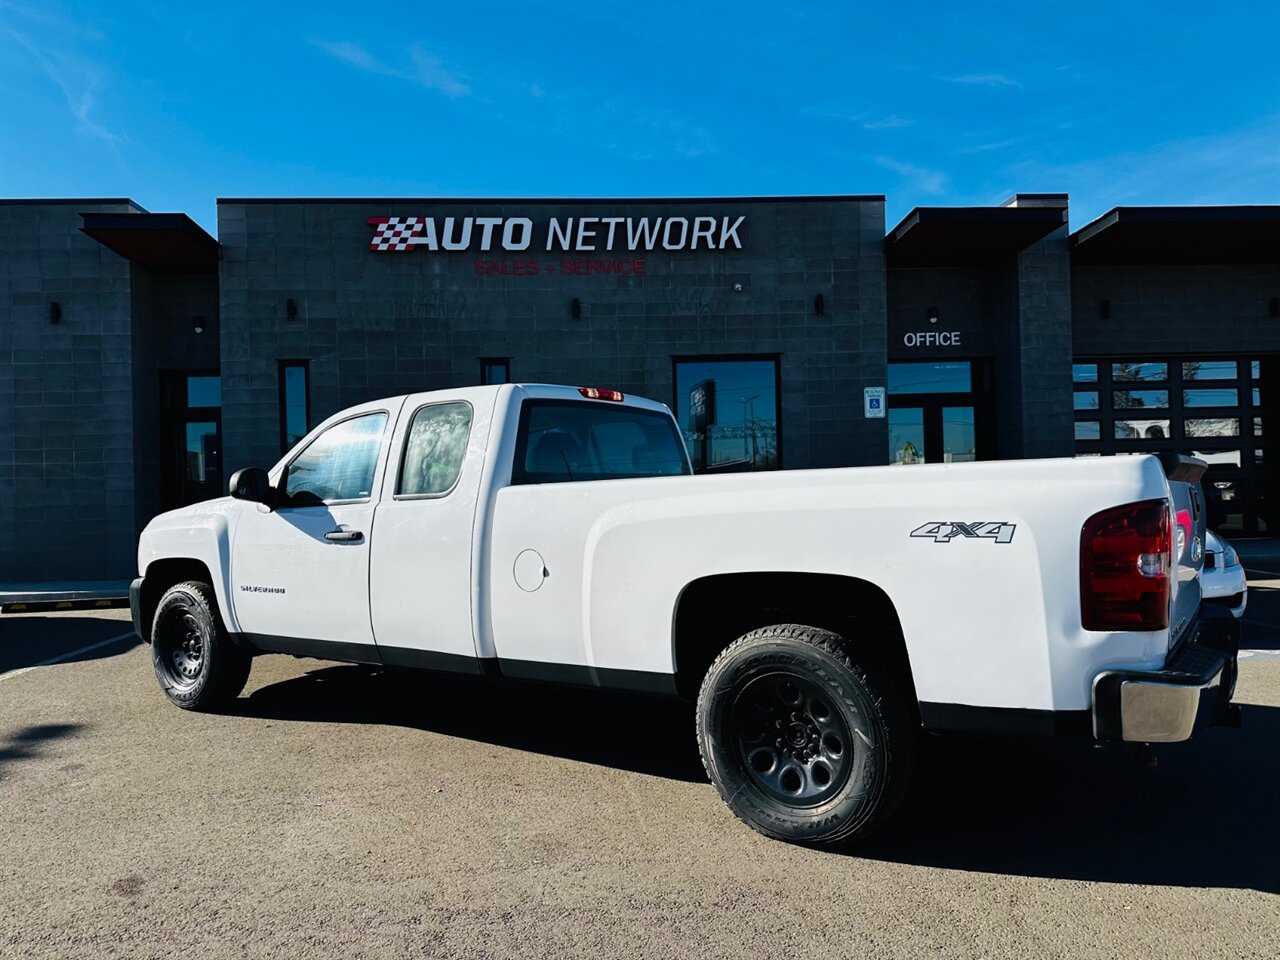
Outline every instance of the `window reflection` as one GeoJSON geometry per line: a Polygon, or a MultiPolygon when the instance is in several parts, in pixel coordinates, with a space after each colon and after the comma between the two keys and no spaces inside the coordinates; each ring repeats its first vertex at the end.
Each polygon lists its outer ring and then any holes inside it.
{"type": "Polygon", "coordinates": [[[943,437],[943,462],[971,462],[976,460],[975,425],[974,408],[969,406],[963,407],[944,407],[942,411],[943,437]]]}
{"type": "Polygon", "coordinates": [[[372,485],[387,414],[380,412],[353,418],[335,425],[317,437],[289,465],[286,481],[286,493],[296,506],[328,501],[366,499],[372,495],[372,485]]]}
{"type": "Polygon", "coordinates": [[[927,363],[890,363],[888,369],[888,394],[940,393],[969,393],[972,389],[972,376],[970,362],[947,362],[927,363]]]}
{"type": "Polygon", "coordinates": [[[1075,421],[1075,440],[1100,440],[1100,421],[1075,421]]]}
{"type": "Polygon", "coordinates": [[[1170,435],[1170,421],[1166,419],[1152,420],[1115,420],[1114,425],[1114,435],[1116,439],[1137,440],[1156,440],[1167,439],[1170,435]]]}
{"type": "Polygon", "coordinates": [[[1099,395],[1097,391],[1076,391],[1073,396],[1073,409],[1078,410],[1095,410],[1099,408],[1099,395]]]}
{"type": "Polygon", "coordinates": [[[1240,431],[1240,422],[1238,418],[1189,418],[1184,423],[1185,435],[1190,438],[1238,436],[1240,431]]]}
{"type": "Polygon", "coordinates": [[[720,360],[712,359],[679,361],[676,365],[676,416],[685,438],[695,471],[699,473],[730,472],[777,469],[779,465],[778,436],[777,359],[720,360]]]}
{"type": "Polygon", "coordinates": [[[925,462],[924,433],[924,409],[919,407],[912,408],[889,408],[888,413],[888,425],[890,456],[889,465],[911,465],[925,462]]]}
{"type": "Polygon", "coordinates": [[[1072,378],[1074,383],[1093,383],[1098,381],[1098,365],[1093,363],[1086,364],[1072,364],[1072,378]]]}
{"type": "Polygon", "coordinates": [[[1183,391],[1183,407],[1208,407],[1235,406],[1238,402],[1238,393],[1236,389],[1228,388],[1215,388],[1211,389],[1188,389],[1183,391]]]}
{"type": "Polygon", "coordinates": [[[1112,364],[1112,379],[1118,381],[1162,381],[1168,379],[1168,364],[1161,362],[1124,362],[1112,364]]]}
{"type": "Polygon", "coordinates": [[[1238,376],[1237,361],[1191,361],[1182,363],[1182,375],[1184,380],[1209,380],[1234,379],[1238,376]]]}
{"type": "Polygon", "coordinates": [[[458,477],[466,452],[472,419],[472,408],[462,401],[425,406],[415,414],[406,443],[399,494],[408,496],[437,495],[450,491],[458,477]]]}
{"type": "Polygon", "coordinates": [[[1169,392],[1165,390],[1126,390],[1113,392],[1113,405],[1116,410],[1163,408],[1167,408],[1169,404],[1169,392]]]}
{"type": "Polygon", "coordinates": [[[197,407],[219,407],[221,403],[220,376],[188,376],[187,381],[187,404],[188,408],[197,407]]]}
{"type": "Polygon", "coordinates": [[[186,427],[186,442],[185,446],[186,472],[188,481],[206,495],[218,486],[220,470],[219,431],[216,422],[187,422],[186,427]]]}

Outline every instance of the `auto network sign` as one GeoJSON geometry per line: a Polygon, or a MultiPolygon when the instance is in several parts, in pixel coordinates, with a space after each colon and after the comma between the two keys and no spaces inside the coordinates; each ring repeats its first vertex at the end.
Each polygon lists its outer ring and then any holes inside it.
{"type": "Polygon", "coordinates": [[[475,259],[476,274],[533,275],[545,272],[577,275],[610,273],[644,275],[647,261],[640,254],[655,251],[741,250],[745,216],[720,216],[628,217],[614,216],[554,217],[537,224],[529,217],[369,217],[367,223],[375,229],[368,248],[375,253],[423,250],[430,252],[471,252],[483,254],[523,254],[519,259],[475,259]],[[609,254],[608,259],[562,257],[566,254],[609,254]],[[530,258],[545,253],[562,258],[539,261],[530,258]]]}

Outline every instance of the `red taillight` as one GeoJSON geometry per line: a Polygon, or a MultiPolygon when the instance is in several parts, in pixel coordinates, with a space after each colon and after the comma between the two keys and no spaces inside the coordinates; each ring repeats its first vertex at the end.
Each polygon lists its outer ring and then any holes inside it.
{"type": "Polygon", "coordinates": [[[608,389],[604,389],[592,387],[579,387],[578,389],[581,395],[589,399],[596,399],[620,402],[624,401],[624,396],[620,391],[608,389]]]}
{"type": "Polygon", "coordinates": [[[1171,512],[1167,500],[1149,500],[1107,510],[1092,516],[1083,526],[1081,538],[1081,616],[1084,629],[1104,631],[1157,630],[1168,627],[1173,540],[1171,512]]]}

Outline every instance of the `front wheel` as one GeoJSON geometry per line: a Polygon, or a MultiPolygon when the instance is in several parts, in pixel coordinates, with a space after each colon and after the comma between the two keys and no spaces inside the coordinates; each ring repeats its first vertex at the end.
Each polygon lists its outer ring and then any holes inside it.
{"type": "Polygon", "coordinates": [[[772,838],[821,846],[843,845],[867,836],[889,816],[904,794],[911,767],[914,730],[906,698],[886,670],[858,655],[848,640],[829,630],[794,624],[779,624],[750,632],[726,648],[714,662],[702,684],[697,707],[697,727],[700,750],[708,775],[731,810],[754,829],[772,838]]]}
{"type": "Polygon", "coordinates": [[[172,586],[162,597],[157,607],[152,626],[151,641],[153,665],[160,685],[171,702],[184,709],[202,711],[216,710],[235,699],[244,687],[250,671],[251,656],[230,639],[222,622],[212,587],[204,583],[189,581],[172,586]]]}

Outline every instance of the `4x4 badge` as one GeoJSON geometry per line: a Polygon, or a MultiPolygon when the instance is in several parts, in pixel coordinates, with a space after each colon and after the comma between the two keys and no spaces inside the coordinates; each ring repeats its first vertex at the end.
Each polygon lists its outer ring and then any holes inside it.
{"type": "Polygon", "coordinates": [[[1004,522],[929,522],[911,531],[910,537],[928,537],[939,543],[947,543],[958,537],[966,538],[993,539],[997,543],[1007,544],[1012,541],[1016,528],[1016,524],[1004,522]]]}

